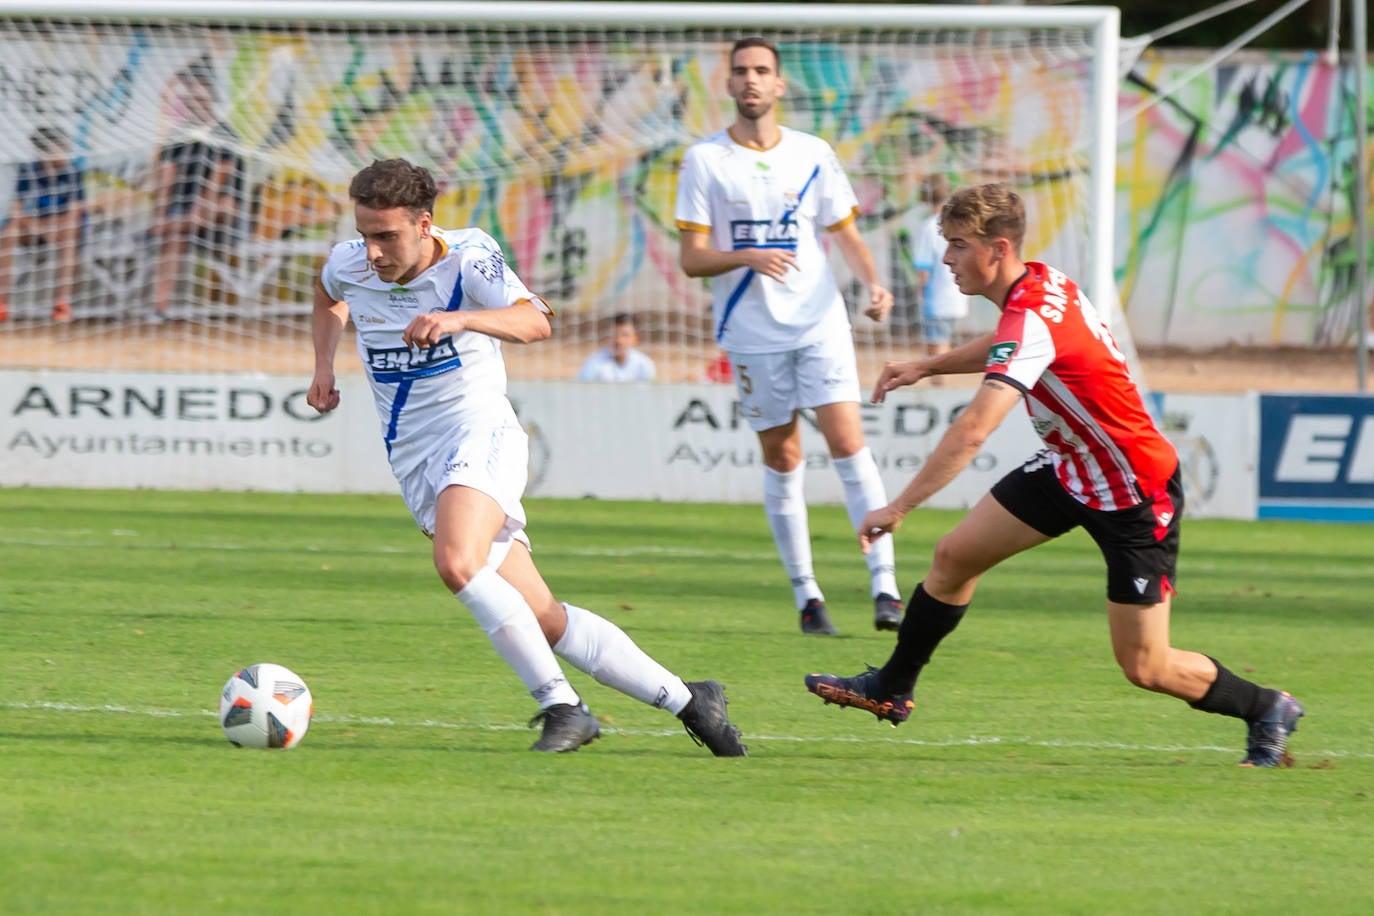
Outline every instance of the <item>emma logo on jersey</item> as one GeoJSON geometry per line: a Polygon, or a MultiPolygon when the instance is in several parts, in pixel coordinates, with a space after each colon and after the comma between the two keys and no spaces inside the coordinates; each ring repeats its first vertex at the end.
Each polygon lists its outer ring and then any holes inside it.
{"type": "Polygon", "coordinates": [[[367,348],[367,367],[375,373],[384,372],[405,372],[435,368],[446,363],[453,362],[452,368],[456,368],[458,354],[452,337],[445,337],[432,347],[415,350],[408,348],[367,348]]]}
{"type": "Polygon", "coordinates": [[[732,220],[730,224],[732,244],[735,249],[756,247],[787,248],[795,250],[799,234],[797,222],[789,220],[775,222],[767,220],[732,220]]]}

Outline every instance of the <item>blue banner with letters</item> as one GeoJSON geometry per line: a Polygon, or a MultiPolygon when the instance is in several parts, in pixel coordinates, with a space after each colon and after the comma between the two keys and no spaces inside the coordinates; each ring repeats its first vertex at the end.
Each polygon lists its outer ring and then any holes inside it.
{"type": "Polygon", "coordinates": [[[1262,395],[1260,399],[1260,454],[1258,516],[1262,518],[1284,518],[1341,521],[1374,521],[1374,396],[1262,395]]]}

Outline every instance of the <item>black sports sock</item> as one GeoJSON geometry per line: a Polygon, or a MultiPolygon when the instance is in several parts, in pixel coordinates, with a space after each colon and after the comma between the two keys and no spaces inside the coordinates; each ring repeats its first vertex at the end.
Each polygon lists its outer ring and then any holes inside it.
{"type": "Polygon", "coordinates": [[[887,662],[880,671],[880,682],[886,691],[893,694],[904,694],[912,690],[921,671],[942,639],[955,629],[969,605],[950,605],[931,597],[924,589],[923,584],[918,584],[909,601],[898,634],[897,644],[887,662]]]}
{"type": "Polygon", "coordinates": [[[1189,704],[1192,708],[1207,712],[1235,717],[1250,722],[1256,721],[1265,714],[1278,697],[1279,691],[1261,686],[1237,676],[1222,665],[1214,658],[1207,656],[1217,668],[1216,679],[1202,698],[1189,704]]]}

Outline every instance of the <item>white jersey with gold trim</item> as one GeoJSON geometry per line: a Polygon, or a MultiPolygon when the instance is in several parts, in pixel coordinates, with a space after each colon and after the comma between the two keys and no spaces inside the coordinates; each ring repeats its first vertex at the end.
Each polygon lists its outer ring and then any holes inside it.
{"type": "Polygon", "coordinates": [[[709,232],[714,249],[779,248],[795,251],[798,265],[781,283],[742,267],[711,278],[715,337],[725,350],[744,353],[778,352],[807,346],[832,335],[851,333],[848,316],[820,236],[822,231],[842,226],[857,215],[857,198],[831,146],[816,136],[783,127],[779,143],[765,151],[739,145],[723,130],[691,146],[685,154],[679,176],[675,218],[679,230],[709,232]]]}
{"type": "Polygon", "coordinates": [[[328,296],[347,303],[357,332],[357,347],[372,388],[393,473],[402,478],[426,458],[437,443],[451,436],[455,428],[516,419],[506,395],[507,379],[500,341],[486,334],[467,331],[446,337],[429,348],[406,347],[401,332],[418,314],[461,309],[497,309],[528,299],[547,311],[544,301],[533,295],[509,267],[498,244],[481,229],[444,230],[436,228],[431,231],[444,247],[437,262],[403,286],[381,281],[369,265],[363,239],[336,244],[321,272],[321,283],[328,296]]]}

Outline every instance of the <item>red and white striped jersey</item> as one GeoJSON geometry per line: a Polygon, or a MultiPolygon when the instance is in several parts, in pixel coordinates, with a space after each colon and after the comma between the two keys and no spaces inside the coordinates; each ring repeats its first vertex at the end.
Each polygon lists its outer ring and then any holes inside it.
{"type": "Polygon", "coordinates": [[[1126,360],[1087,297],[1063,272],[1038,262],[1026,262],[1027,272],[1010,288],[986,367],[987,376],[1011,383],[1023,391],[1033,427],[1047,447],[1060,482],[1073,497],[1089,507],[1109,511],[1127,508],[1163,492],[1179,461],[1173,445],[1158,431],[1128,370],[1126,360]]]}

